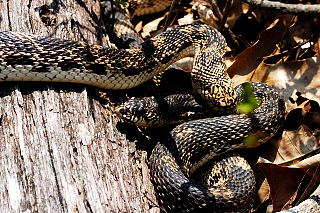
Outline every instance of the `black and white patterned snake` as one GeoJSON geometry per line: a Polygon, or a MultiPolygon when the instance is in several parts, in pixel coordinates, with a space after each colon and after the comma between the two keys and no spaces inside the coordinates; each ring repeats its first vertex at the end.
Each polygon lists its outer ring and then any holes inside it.
{"type": "MultiPolygon", "coordinates": [[[[141,48],[135,49],[109,49],[101,46],[61,39],[29,35],[5,31],[0,33],[0,81],[28,81],[69,82],[80,83],[113,90],[127,89],[137,86],[150,79],[176,61],[190,54],[194,54],[194,62],[191,78],[195,93],[199,94],[213,110],[220,112],[234,112],[234,107],[239,99],[238,95],[242,87],[233,88],[231,80],[226,72],[226,67],[222,58],[226,48],[226,41],[217,30],[199,21],[192,24],[180,26],[162,33],[143,43],[141,48]]],[[[284,104],[282,100],[274,89],[264,84],[254,83],[253,85],[256,96],[260,99],[260,107],[250,114],[246,115],[230,115],[196,120],[183,123],[175,127],[165,139],[155,147],[150,158],[150,168],[153,179],[160,203],[168,210],[181,211],[189,211],[208,210],[218,212],[244,212],[250,209],[255,186],[254,177],[250,167],[242,157],[230,155],[228,151],[247,146],[246,140],[251,137],[258,143],[263,142],[275,134],[280,127],[283,120],[284,110],[284,104]],[[213,158],[217,158],[217,162],[206,179],[200,183],[196,183],[192,178],[203,165],[209,164],[213,158]]]]}

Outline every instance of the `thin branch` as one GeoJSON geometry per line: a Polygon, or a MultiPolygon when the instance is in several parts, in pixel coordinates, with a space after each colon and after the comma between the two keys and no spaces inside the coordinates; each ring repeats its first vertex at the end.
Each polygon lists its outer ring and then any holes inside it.
{"type": "Polygon", "coordinates": [[[232,3],[232,0],[227,0],[225,7],[223,11],[223,16],[221,20],[220,21],[219,25],[219,29],[222,29],[224,27],[230,12],[231,7],[232,3]]]}
{"type": "Polygon", "coordinates": [[[267,0],[245,0],[243,1],[251,5],[263,8],[276,10],[282,13],[298,14],[313,15],[319,15],[320,13],[320,4],[309,5],[299,4],[289,4],[278,2],[271,1],[267,0]]]}
{"type": "Polygon", "coordinates": [[[212,10],[219,20],[220,21],[223,17],[223,15],[220,10],[218,6],[216,1],[214,0],[211,1],[211,6],[212,10]]]}
{"type": "MultiPolygon", "coordinates": [[[[236,48],[240,48],[240,45],[236,37],[232,31],[229,27],[225,27],[225,24],[227,16],[223,15],[218,6],[216,0],[211,0],[211,8],[213,12],[217,17],[219,21],[219,31],[226,31],[229,35],[232,42],[235,47],[236,45],[236,48]],[[222,23],[224,24],[221,24],[222,23]]],[[[229,13],[229,9],[230,7],[232,2],[231,0],[227,2],[225,13],[229,13]],[[230,5],[228,5],[229,3],[230,5]]]]}
{"type": "Polygon", "coordinates": [[[177,0],[173,0],[170,7],[169,12],[164,25],[164,32],[168,27],[170,22],[169,22],[171,18],[173,11],[174,6],[177,4],[177,0]]]}

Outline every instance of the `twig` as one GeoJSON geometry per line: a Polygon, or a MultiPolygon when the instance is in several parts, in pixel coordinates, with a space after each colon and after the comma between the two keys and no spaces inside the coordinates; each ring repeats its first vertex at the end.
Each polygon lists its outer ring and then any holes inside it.
{"type": "Polygon", "coordinates": [[[299,4],[289,4],[278,2],[271,1],[267,0],[244,0],[244,2],[248,3],[248,4],[263,8],[276,10],[282,13],[298,14],[313,15],[319,15],[320,13],[320,4],[309,5],[299,4]]]}
{"type": "MultiPolygon", "coordinates": [[[[240,45],[236,37],[232,31],[229,27],[225,27],[225,24],[227,16],[226,14],[224,15],[223,15],[218,6],[216,0],[211,0],[211,7],[213,12],[217,17],[219,20],[219,31],[225,31],[228,33],[233,44],[238,50],[240,47],[240,45]]],[[[229,7],[231,6],[231,1],[232,0],[228,1],[226,7],[225,5],[225,10],[224,12],[228,14],[229,12],[229,7]],[[228,5],[229,3],[230,5],[228,5]]]]}
{"type": "Polygon", "coordinates": [[[164,25],[164,31],[166,30],[169,25],[169,22],[171,18],[173,11],[174,6],[177,4],[177,0],[173,0],[170,7],[169,12],[164,25]]]}
{"type": "Polygon", "coordinates": [[[223,16],[221,20],[220,21],[219,25],[219,29],[222,29],[224,27],[228,17],[232,3],[232,0],[227,0],[225,7],[223,11],[223,16]]]}
{"type": "Polygon", "coordinates": [[[220,21],[223,17],[223,15],[220,10],[218,6],[216,1],[215,0],[211,0],[211,6],[212,10],[219,20],[220,21]]]}
{"type": "Polygon", "coordinates": [[[113,0],[111,0],[111,10],[112,16],[111,17],[113,21],[115,19],[115,15],[114,4],[113,0]]]}

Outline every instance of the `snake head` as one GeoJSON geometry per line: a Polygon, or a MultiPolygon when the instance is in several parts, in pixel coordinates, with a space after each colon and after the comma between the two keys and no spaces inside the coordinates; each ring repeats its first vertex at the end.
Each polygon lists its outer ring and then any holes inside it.
{"type": "Polygon", "coordinates": [[[154,99],[152,97],[146,98],[147,97],[143,98],[132,98],[126,101],[115,108],[116,112],[117,115],[122,118],[125,122],[133,124],[139,126],[143,127],[147,127],[151,126],[153,121],[157,121],[157,113],[155,112],[156,108],[155,103],[152,99],[154,99]]]}

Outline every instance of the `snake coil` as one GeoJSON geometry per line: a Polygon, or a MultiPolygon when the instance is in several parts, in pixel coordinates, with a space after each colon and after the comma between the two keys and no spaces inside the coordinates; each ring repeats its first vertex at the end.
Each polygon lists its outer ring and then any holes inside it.
{"type": "MultiPolygon", "coordinates": [[[[0,81],[30,81],[69,82],[86,84],[102,88],[118,90],[131,88],[141,84],[164,70],[174,62],[186,56],[194,54],[194,64],[191,76],[193,88],[208,104],[212,110],[228,112],[234,111],[234,107],[238,99],[237,94],[227,73],[222,57],[226,49],[226,41],[217,30],[198,21],[192,24],[177,27],[162,33],[142,44],[142,48],[134,49],[110,49],[97,45],[90,45],[86,43],[47,37],[42,37],[5,31],[0,33],[0,81]]],[[[190,121],[177,126],[170,132],[170,136],[163,143],[159,143],[155,148],[150,159],[151,172],[161,203],[169,209],[184,211],[213,208],[218,211],[243,210],[248,208],[249,195],[253,194],[254,182],[252,172],[244,161],[235,156],[231,156],[220,160],[216,167],[221,170],[215,174],[222,177],[217,183],[216,178],[209,178],[209,182],[214,183],[211,188],[204,185],[195,183],[189,178],[202,166],[213,158],[230,150],[243,146],[243,140],[252,134],[259,141],[274,134],[281,124],[284,110],[283,103],[277,94],[272,88],[262,84],[254,84],[255,92],[261,100],[261,108],[249,115],[233,115],[190,121]],[[236,183],[229,180],[236,174],[241,179],[235,179],[236,183]],[[228,171],[220,169],[225,166],[230,166],[228,171]],[[248,180],[248,184],[241,184],[238,190],[239,183],[248,180]]]]}

